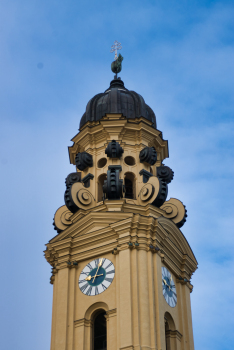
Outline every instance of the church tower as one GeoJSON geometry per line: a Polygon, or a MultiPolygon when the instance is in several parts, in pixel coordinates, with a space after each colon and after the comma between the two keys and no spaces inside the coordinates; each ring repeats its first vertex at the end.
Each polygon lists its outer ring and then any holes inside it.
{"type": "Polygon", "coordinates": [[[181,230],[187,216],[185,207],[181,201],[175,198],[167,199],[168,184],[173,180],[173,170],[163,164],[164,159],[168,157],[168,143],[157,128],[155,114],[139,93],[128,90],[117,74],[121,69],[122,56],[120,54],[112,64],[112,69],[116,74],[107,90],[94,96],[88,103],[84,114],[81,119],[79,133],[72,138],[73,144],[69,149],[70,162],[74,165],[74,172],[67,176],[64,198],[65,203],[55,212],[54,225],[57,235],[46,244],[45,256],[52,268],[53,299],[51,345],[51,350],[194,350],[190,297],[193,286],[189,282],[197,266],[197,261],[188,243],[181,230]]]}

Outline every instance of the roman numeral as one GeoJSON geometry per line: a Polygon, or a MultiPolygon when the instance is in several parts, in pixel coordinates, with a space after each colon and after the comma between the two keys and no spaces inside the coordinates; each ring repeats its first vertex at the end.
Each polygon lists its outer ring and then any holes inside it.
{"type": "Polygon", "coordinates": [[[83,280],[79,280],[79,284],[84,283],[82,282],[86,282],[86,281],[84,278],[83,280]]]}
{"type": "Polygon", "coordinates": [[[92,289],[94,287],[90,286],[86,293],[86,295],[89,295],[87,296],[91,295],[92,289]]]}
{"type": "Polygon", "coordinates": [[[96,259],[95,262],[95,267],[98,267],[99,259],[96,259]]]}
{"type": "Polygon", "coordinates": [[[114,264],[111,262],[110,262],[108,266],[105,268],[106,270],[112,265],[114,264]]]}
{"type": "Polygon", "coordinates": [[[108,288],[102,283],[103,290],[106,290],[108,288]]]}
{"type": "Polygon", "coordinates": [[[98,288],[99,287],[95,286],[95,295],[96,295],[100,294],[98,292],[98,288]]]}
{"type": "Polygon", "coordinates": [[[89,263],[88,262],[87,266],[91,271],[93,268],[91,264],[89,263]]]}
{"type": "Polygon", "coordinates": [[[106,274],[110,274],[115,273],[115,270],[111,270],[111,271],[106,272],[106,274]]]}
{"type": "Polygon", "coordinates": [[[106,281],[111,283],[113,281],[113,277],[112,279],[110,278],[105,278],[105,282],[106,281]]]}
{"type": "Polygon", "coordinates": [[[89,272],[86,272],[82,271],[81,274],[85,274],[87,277],[89,274],[89,272]]]}
{"type": "Polygon", "coordinates": [[[80,286],[80,290],[84,293],[87,288],[88,288],[89,284],[87,283],[81,287],[80,286]]]}

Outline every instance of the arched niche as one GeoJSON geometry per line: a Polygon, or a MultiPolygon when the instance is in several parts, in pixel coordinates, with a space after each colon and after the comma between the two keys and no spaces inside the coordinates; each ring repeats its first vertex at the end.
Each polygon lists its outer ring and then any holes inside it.
{"type": "Polygon", "coordinates": [[[126,172],[124,175],[125,194],[125,198],[131,199],[135,199],[136,197],[136,187],[135,174],[131,172],[126,172]]]}
{"type": "Polygon", "coordinates": [[[107,178],[107,175],[105,174],[101,174],[98,178],[98,202],[99,202],[103,200],[103,190],[104,180],[108,179],[107,178]]]}

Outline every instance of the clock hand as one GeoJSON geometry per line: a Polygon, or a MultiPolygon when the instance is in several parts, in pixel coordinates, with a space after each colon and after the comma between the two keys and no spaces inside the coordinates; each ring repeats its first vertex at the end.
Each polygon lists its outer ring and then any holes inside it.
{"type": "Polygon", "coordinates": [[[95,276],[94,275],[92,283],[94,283],[94,281],[96,277],[100,267],[101,267],[103,258],[101,258],[100,262],[99,262],[97,270],[95,276]]]}
{"type": "Polygon", "coordinates": [[[168,286],[170,291],[171,288],[167,283],[165,279],[163,279],[164,284],[168,286]]]}
{"type": "MultiPolygon", "coordinates": [[[[91,276],[86,277],[85,280],[89,281],[94,277],[90,275],[91,276]]],[[[96,277],[103,276],[103,274],[98,274],[100,275],[96,275],[96,277]]]]}

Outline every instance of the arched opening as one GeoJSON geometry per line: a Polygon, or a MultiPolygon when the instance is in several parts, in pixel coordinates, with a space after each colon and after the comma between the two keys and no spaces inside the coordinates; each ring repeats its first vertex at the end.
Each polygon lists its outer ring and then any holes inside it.
{"type": "Polygon", "coordinates": [[[165,336],[166,350],[176,350],[176,344],[175,331],[176,333],[175,325],[174,321],[171,315],[167,312],[166,312],[164,317],[165,323],[165,336]]]}
{"type": "Polygon", "coordinates": [[[102,201],[103,199],[103,190],[104,180],[108,179],[107,178],[107,175],[105,174],[103,174],[99,176],[98,181],[98,202],[102,201]]]}
{"type": "Polygon", "coordinates": [[[128,172],[126,173],[125,174],[124,180],[125,188],[125,198],[131,199],[135,199],[135,177],[133,173],[128,172]]]}
{"type": "Polygon", "coordinates": [[[96,313],[93,320],[93,350],[106,350],[107,348],[107,333],[106,320],[106,316],[105,318],[106,312],[102,310],[101,311],[96,313]]]}

